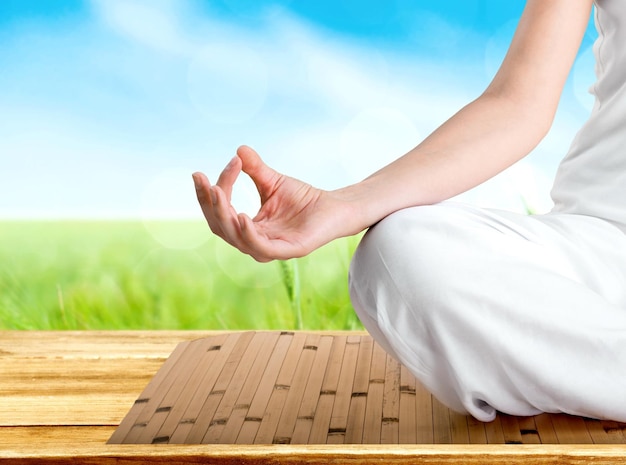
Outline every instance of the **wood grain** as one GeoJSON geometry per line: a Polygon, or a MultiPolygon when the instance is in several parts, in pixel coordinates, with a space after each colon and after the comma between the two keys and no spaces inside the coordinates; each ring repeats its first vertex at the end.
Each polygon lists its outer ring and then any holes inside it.
{"type": "MultiPolygon", "coordinates": [[[[364,333],[318,333],[273,334],[261,342],[252,364],[244,360],[253,356],[246,351],[254,336],[231,332],[138,331],[110,332],[33,332],[5,331],[0,336],[0,463],[16,464],[212,463],[219,464],[242,463],[377,463],[402,464],[425,463],[578,464],[582,463],[613,464],[626,462],[625,424],[548,414],[527,418],[498,415],[494,422],[485,423],[448,411],[415,381],[414,417],[404,409],[412,406],[410,394],[413,384],[409,371],[384,355],[377,343],[368,348],[364,333]],[[167,446],[148,444],[106,444],[128,415],[133,417],[133,426],[149,402],[134,403],[151,384],[156,393],[178,363],[168,361],[182,342],[200,340],[210,341],[196,352],[181,351],[179,355],[192,356],[198,362],[179,385],[171,383],[158,404],[151,405],[159,421],[154,433],[158,437],[170,436],[185,440],[203,413],[219,412],[228,417],[219,437],[231,441],[240,422],[236,448],[229,444],[167,446]],[[302,444],[252,444],[261,423],[252,418],[238,416],[249,402],[250,412],[281,412],[274,430],[297,432],[302,444]],[[347,425],[342,440],[361,437],[363,441],[409,441],[415,433],[415,444],[392,445],[376,444],[304,444],[322,436],[326,442],[334,412],[336,422],[347,425]],[[348,401],[334,405],[337,392],[350,392],[348,401]],[[342,376],[344,361],[354,367],[351,380],[347,370],[342,376]],[[415,432],[403,431],[404,426],[411,425],[415,417],[415,432]],[[340,388],[340,381],[349,380],[350,389],[340,388]],[[472,444],[434,444],[445,440],[472,444]],[[218,340],[221,349],[207,350],[218,340]],[[352,395],[367,389],[367,395],[352,395]],[[232,386],[237,395],[226,393],[232,386]],[[278,391],[280,399],[270,402],[278,391]],[[266,364],[262,371],[255,363],[266,364]],[[362,431],[352,432],[352,424],[362,431]],[[250,381],[260,375],[257,383],[250,381]]],[[[210,418],[201,437],[209,430],[210,418]]]]}

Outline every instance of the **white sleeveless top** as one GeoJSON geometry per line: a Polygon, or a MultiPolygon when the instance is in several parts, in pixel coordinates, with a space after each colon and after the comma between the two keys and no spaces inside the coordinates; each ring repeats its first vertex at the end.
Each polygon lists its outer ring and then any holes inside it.
{"type": "Polygon", "coordinates": [[[595,0],[595,22],[599,36],[594,46],[597,80],[591,90],[595,98],[595,104],[589,119],[576,136],[566,157],[560,164],[552,191],[552,197],[555,203],[554,212],[581,214],[603,218],[626,230],[626,2],[622,0],[595,0]]]}

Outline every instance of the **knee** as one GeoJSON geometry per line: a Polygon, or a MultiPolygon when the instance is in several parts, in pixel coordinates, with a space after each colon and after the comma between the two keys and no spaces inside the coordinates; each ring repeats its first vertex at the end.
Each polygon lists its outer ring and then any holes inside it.
{"type": "Polygon", "coordinates": [[[410,329],[413,337],[420,338],[426,346],[442,331],[469,317],[467,301],[475,298],[488,275],[493,275],[493,270],[487,273],[484,267],[491,268],[483,259],[489,240],[479,239],[479,213],[463,206],[442,204],[432,206],[416,207],[394,213],[370,229],[357,249],[351,264],[349,278],[351,299],[355,310],[363,323],[371,333],[371,327],[380,328],[389,338],[394,338],[410,329]]]}
{"type": "Polygon", "coordinates": [[[470,249],[467,232],[455,218],[455,210],[443,205],[417,207],[399,211],[387,217],[369,230],[359,245],[352,260],[350,271],[350,281],[351,293],[362,299],[372,300],[372,295],[367,296],[363,293],[371,293],[372,286],[392,286],[394,292],[405,294],[405,298],[413,302],[422,302],[426,306],[452,291],[456,281],[465,279],[463,270],[459,268],[459,249],[470,249]]]}

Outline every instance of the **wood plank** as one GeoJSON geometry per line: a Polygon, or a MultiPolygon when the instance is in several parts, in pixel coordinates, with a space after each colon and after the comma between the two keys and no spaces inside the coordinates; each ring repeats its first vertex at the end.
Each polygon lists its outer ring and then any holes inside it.
{"type": "Polygon", "coordinates": [[[381,440],[381,436],[383,412],[383,404],[387,355],[383,348],[379,344],[375,343],[373,348],[372,363],[370,369],[370,375],[368,391],[368,401],[366,406],[363,436],[363,442],[369,444],[380,444],[381,440]]]}
{"type": "Polygon", "coordinates": [[[405,366],[401,366],[400,387],[399,427],[399,444],[415,444],[417,431],[416,412],[416,379],[405,366]]]}
{"type": "Polygon", "coordinates": [[[554,425],[559,444],[592,444],[593,442],[591,436],[588,431],[583,419],[579,417],[574,417],[563,414],[555,414],[551,416],[553,425],[554,425]]]}
{"type": "Polygon", "coordinates": [[[295,426],[291,444],[305,444],[309,443],[309,438],[312,428],[323,382],[330,355],[334,337],[322,336],[318,347],[309,378],[298,413],[298,417],[295,426]]]}
{"type": "Polygon", "coordinates": [[[470,444],[469,431],[467,421],[467,415],[458,413],[451,410],[449,410],[451,443],[456,444],[470,444]]]}
{"type": "Polygon", "coordinates": [[[39,359],[32,360],[22,359],[1,360],[2,370],[0,377],[0,426],[54,425],[58,424],[77,425],[85,424],[118,425],[139,394],[149,382],[162,365],[165,359],[153,358],[145,360],[138,359],[116,360],[81,359],[69,360],[39,359]],[[51,386],[50,392],[45,388],[51,386]]]}
{"type": "Polygon", "coordinates": [[[331,444],[342,444],[345,440],[345,435],[350,404],[352,397],[352,389],[354,381],[357,362],[358,358],[360,338],[355,336],[349,336],[347,340],[338,384],[335,396],[326,443],[331,444]]]}
{"type": "Polygon", "coordinates": [[[556,435],[550,414],[544,413],[534,417],[535,424],[539,435],[540,441],[543,444],[558,444],[558,439],[556,435]]]}
{"type": "Polygon", "coordinates": [[[0,427],[21,426],[50,426],[65,425],[69,426],[90,425],[117,425],[131,407],[136,397],[136,393],[123,396],[112,394],[103,395],[97,393],[91,393],[48,396],[43,395],[21,396],[8,402],[0,396],[0,405],[5,419],[0,427]]]}
{"type": "Polygon", "coordinates": [[[373,351],[373,339],[369,336],[360,337],[360,343],[351,397],[344,442],[347,444],[358,444],[362,443],[363,438],[366,406],[369,400],[368,396],[370,373],[373,351]]]}
{"type": "Polygon", "coordinates": [[[85,447],[91,447],[101,450],[116,428],[115,426],[34,426],[4,427],[0,428],[0,464],[7,451],[25,449],[29,447],[35,450],[42,448],[51,450],[56,449],[61,450],[69,445],[79,444],[85,447]]]}
{"type": "Polygon", "coordinates": [[[500,418],[502,426],[502,430],[504,435],[504,440],[506,444],[521,444],[523,443],[519,425],[516,417],[504,414],[500,414],[500,418]]]}
{"type": "Polygon", "coordinates": [[[433,402],[433,398],[430,392],[418,381],[416,381],[416,444],[434,444],[433,402]]]}
{"type": "Polygon", "coordinates": [[[435,444],[451,444],[452,442],[450,416],[450,412],[448,408],[435,398],[433,398],[432,411],[433,409],[433,427],[434,435],[433,439],[435,444]]]}
{"type": "Polygon", "coordinates": [[[311,373],[311,368],[313,364],[320,340],[319,335],[308,335],[305,342],[293,376],[291,380],[290,385],[277,427],[272,443],[285,444],[291,443],[292,437],[305,390],[311,373]]]}
{"type": "Polygon", "coordinates": [[[141,359],[154,358],[167,359],[179,342],[194,340],[222,333],[226,331],[0,331],[0,352],[3,360],[9,360],[13,358],[35,360],[47,359],[62,360],[67,359],[100,360],[137,358],[141,359]]]}
{"type": "MultiPolygon", "coordinates": [[[[331,463],[413,465],[417,463],[447,464],[552,465],[576,465],[587,463],[598,465],[622,465],[626,457],[626,449],[622,446],[611,445],[599,446],[579,445],[573,446],[551,445],[529,446],[445,446],[427,445],[398,447],[393,445],[315,445],[299,446],[291,445],[269,446],[241,445],[183,445],[156,447],[152,445],[114,445],[96,444],[88,427],[83,435],[66,436],[71,440],[65,443],[24,442],[21,436],[2,430],[14,441],[0,446],[0,462],[9,464],[40,465],[74,465],[80,463],[88,463],[92,465],[116,465],[122,463],[158,463],[231,465],[235,463],[243,465],[264,463],[321,465],[331,463]]],[[[101,437],[107,436],[102,431],[97,433],[101,437]]]]}
{"type": "Polygon", "coordinates": [[[399,440],[399,414],[400,392],[401,364],[388,353],[387,357],[385,373],[385,381],[383,397],[383,406],[381,432],[381,444],[398,444],[399,440]]]}
{"type": "Polygon", "coordinates": [[[478,420],[471,416],[468,416],[467,419],[468,428],[470,444],[487,444],[487,439],[485,427],[485,423],[478,420]]]}
{"type": "Polygon", "coordinates": [[[22,395],[42,394],[47,396],[64,395],[71,393],[82,394],[92,392],[107,392],[113,394],[126,394],[130,385],[137,394],[143,390],[163,364],[167,357],[141,358],[75,358],[55,359],[51,357],[34,359],[13,357],[8,358],[0,357],[1,362],[0,393],[5,399],[16,398],[22,395]],[[111,383],[110,376],[114,376],[118,383],[111,383]],[[150,370],[145,370],[146,365],[150,366],[150,370]]]}
{"type": "Polygon", "coordinates": [[[485,428],[487,439],[487,444],[505,444],[505,439],[500,416],[499,415],[491,422],[485,423],[485,428]]]}
{"type": "Polygon", "coordinates": [[[316,411],[311,430],[309,444],[326,444],[336,394],[339,382],[344,355],[347,343],[347,336],[343,336],[334,338],[328,363],[316,411]]]}
{"type": "Polygon", "coordinates": [[[596,444],[626,444],[626,439],[623,433],[623,424],[613,421],[607,421],[588,419],[584,419],[585,423],[595,445],[596,444]]]}
{"type": "Polygon", "coordinates": [[[522,439],[522,444],[541,444],[541,441],[534,417],[518,417],[518,423],[522,439]]]}

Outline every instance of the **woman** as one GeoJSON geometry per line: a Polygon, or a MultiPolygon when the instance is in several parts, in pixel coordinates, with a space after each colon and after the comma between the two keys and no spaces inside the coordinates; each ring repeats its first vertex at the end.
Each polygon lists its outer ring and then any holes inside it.
{"type": "Polygon", "coordinates": [[[626,189],[626,50],[626,9],[620,0],[596,0],[598,81],[594,87],[597,102],[588,123],[583,127],[561,165],[553,188],[554,210],[546,215],[527,216],[446,202],[450,198],[485,181],[528,154],[546,134],[552,122],[562,90],[588,22],[593,0],[528,0],[504,63],[486,91],[404,156],[359,183],[334,191],[323,191],[271,170],[250,147],[240,147],[213,187],[202,173],[194,173],[199,202],[212,231],[240,250],[261,261],[299,257],[336,238],[351,235],[371,227],[356,251],[349,276],[352,302],[365,327],[386,350],[406,365],[437,398],[452,408],[490,422],[498,411],[518,415],[557,412],[626,421],[626,189]],[[253,179],[261,196],[261,208],[255,219],[235,212],[230,203],[232,185],[242,170],[253,179]]]}

